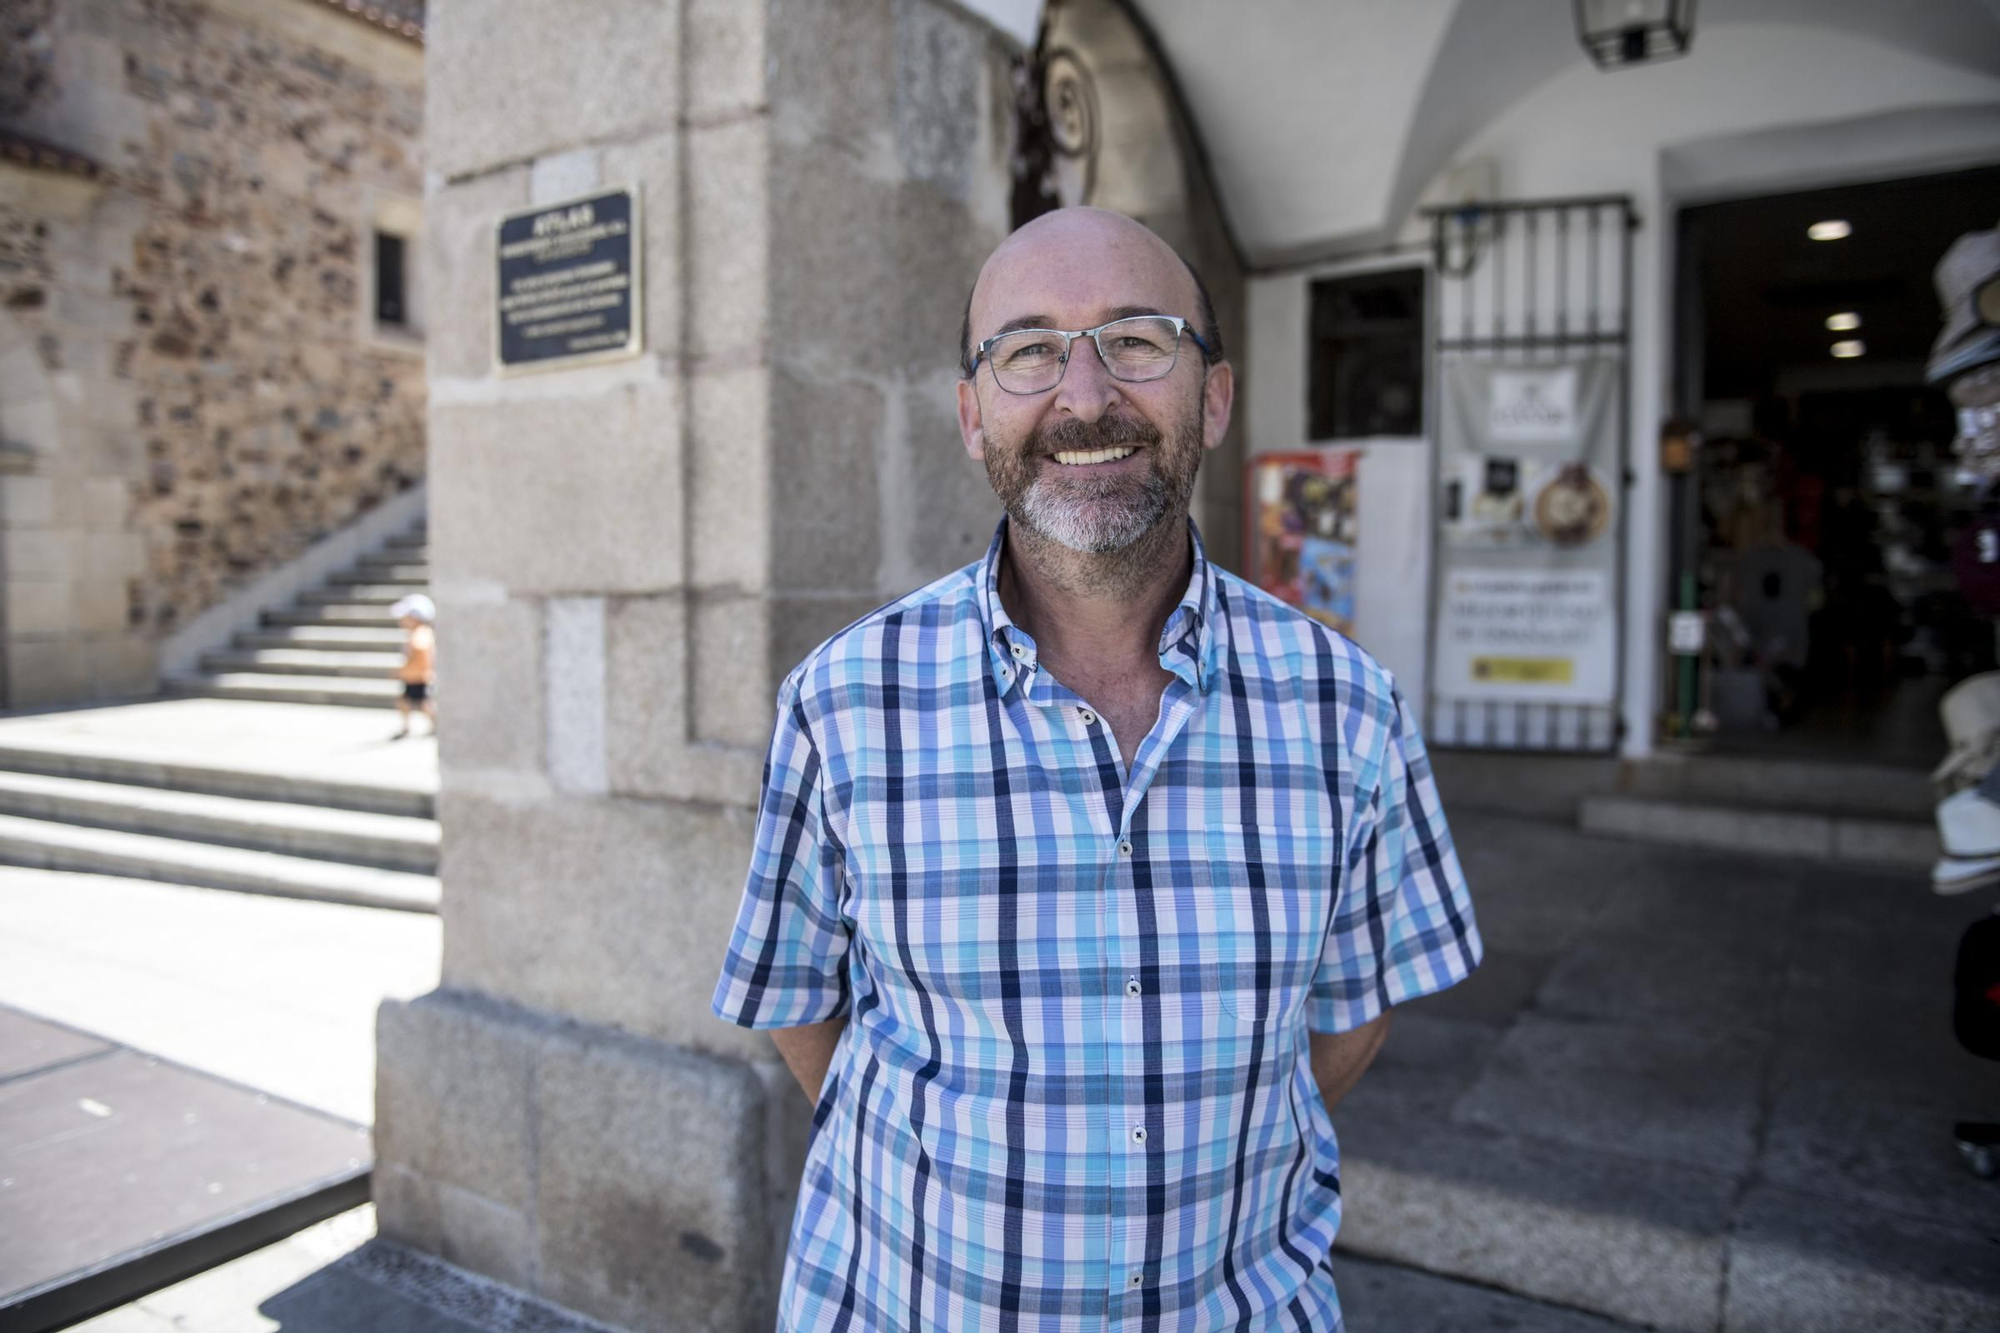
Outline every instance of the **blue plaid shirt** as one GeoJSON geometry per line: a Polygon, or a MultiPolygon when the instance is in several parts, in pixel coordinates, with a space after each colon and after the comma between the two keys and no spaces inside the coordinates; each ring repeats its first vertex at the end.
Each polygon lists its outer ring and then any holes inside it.
{"type": "Polygon", "coordinates": [[[1108,727],[1077,694],[1037,666],[1036,643],[1008,618],[996,590],[1005,522],[984,559],[866,617],[819,647],[783,684],[748,883],[713,1004],[721,1018],[762,1029],[849,1018],[818,1104],[790,1245],[780,1316],[784,1330],[1341,1328],[1328,1257],[1341,1214],[1336,1138],[1309,1068],[1307,1033],[1352,1030],[1394,1004],[1463,980],[1482,954],[1473,913],[1420,738],[1389,674],[1349,640],[1208,563],[1195,537],[1192,580],[1159,638],[1159,662],[1173,675],[1129,773],[1108,727]]]}

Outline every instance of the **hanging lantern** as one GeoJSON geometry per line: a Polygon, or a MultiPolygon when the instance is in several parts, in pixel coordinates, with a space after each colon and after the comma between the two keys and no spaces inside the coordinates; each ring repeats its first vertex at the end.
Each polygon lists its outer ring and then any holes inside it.
{"type": "Polygon", "coordinates": [[[1598,67],[1608,70],[1684,55],[1690,50],[1693,32],[1695,0],[1575,0],[1575,18],[1580,42],[1598,67]]]}

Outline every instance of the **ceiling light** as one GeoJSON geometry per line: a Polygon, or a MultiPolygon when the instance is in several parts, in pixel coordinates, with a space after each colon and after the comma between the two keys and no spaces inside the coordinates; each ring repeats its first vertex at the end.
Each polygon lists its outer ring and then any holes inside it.
{"type": "Polygon", "coordinates": [[[1842,340],[1832,345],[1831,353],[1834,357],[1843,359],[1856,358],[1865,354],[1866,346],[1862,340],[1842,340]]]}
{"type": "Polygon", "coordinates": [[[1856,312],[1849,311],[1836,313],[1828,316],[1824,325],[1829,331],[1842,332],[1852,331],[1861,327],[1862,321],[1860,315],[1856,312]]]}
{"type": "Polygon", "coordinates": [[[1849,236],[1852,231],[1851,224],[1844,220],[1835,219],[1813,223],[1808,229],[1808,236],[1814,241],[1829,241],[1843,239],[1849,236]]]}

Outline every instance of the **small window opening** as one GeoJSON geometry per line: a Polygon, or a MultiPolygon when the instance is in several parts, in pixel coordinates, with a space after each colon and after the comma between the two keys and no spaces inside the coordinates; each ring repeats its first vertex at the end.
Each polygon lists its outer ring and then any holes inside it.
{"type": "Polygon", "coordinates": [[[377,230],[374,234],[375,248],[375,317],[379,326],[408,329],[409,323],[406,295],[405,237],[377,230]]]}
{"type": "Polygon", "coordinates": [[[1424,275],[1421,269],[1404,269],[1316,281],[1310,288],[1308,404],[1310,438],[1320,440],[1422,435],[1424,388],[1424,275]]]}

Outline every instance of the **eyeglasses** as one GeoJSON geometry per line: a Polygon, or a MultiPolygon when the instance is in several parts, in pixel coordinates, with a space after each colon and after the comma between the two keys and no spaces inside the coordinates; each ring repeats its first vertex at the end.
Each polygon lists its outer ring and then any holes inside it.
{"type": "Polygon", "coordinates": [[[1145,382],[1166,377],[1175,367],[1181,335],[1185,333],[1201,350],[1205,359],[1212,355],[1207,344],[1183,318],[1170,316],[1134,316],[1110,322],[1095,328],[1075,331],[1028,329],[1003,333],[979,343],[973,362],[974,375],[982,358],[992,366],[996,383],[1006,392],[1027,396],[1053,389],[1064,377],[1074,339],[1091,337],[1110,376],[1123,382],[1145,382]]]}

